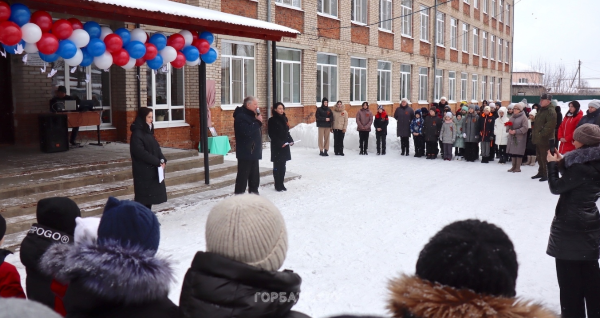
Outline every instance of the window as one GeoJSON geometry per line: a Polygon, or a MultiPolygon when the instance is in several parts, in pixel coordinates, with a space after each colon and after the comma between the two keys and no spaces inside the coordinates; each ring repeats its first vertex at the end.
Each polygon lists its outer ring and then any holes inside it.
{"type": "Polygon", "coordinates": [[[495,37],[494,35],[490,35],[490,57],[493,61],[495,58],[495,37]]]}
{"type": "Polygon", "coordinates": [[[439,101],[443,93],[443,70],[436,69],[435,71],[434,92],[434,100],[439,101]]]}
{"type": "Polygon", "coordinates": [[[380,23],[379,28],[388,31],[392,31],[392,0],[380,0],[380,23]]]}
{"type": "Polygon", "coordinates": [[[503,0],[499,0],[499,9],[498,14],[499,18],[499,22],[503,22],[503,15],[504,9],[503,0]]]}
{"type": "Polygon", "coordinates": [[[279,3],[287,5],[294,7],[301,8],[301,4],[300,0],[276,0],[277,3],[279,3]]]}
{"type": "Polygon", "coordinates": [[[185,85],[184,80],[184,69],[176,69],[169,65],[156,71],[147,68],[147,107],[153,107],[154,122],[158,124],[162,122],[166,123],[171,122],[183,122],[185,119],[184,98],[185,94],[184,89],[185,85]]]}
{"type": "Polygon", "coordinates": [[[509,46],[509,42],[507,41],[505,41],[506,54],[505,55],[505,63],[507,63],[508,64],[510,60],[510,56],[509,53],[510,55],[509,46]]]}
{"type": "Polygon", "coordinates": [[[411,65],[403,64],[401,67],[400,98],[406,98],[410,101],[411,81],[411,65]]]}
{"type": "Polygon", "coordinates": [[[338,0],[317,0],[317,6],[318,12],[324,14],[336,17],[338,16],[338,0]]]}
{"type": "Polygon", "coordinates": [[[472,76],[472,95],[471,93],[472,100],[476,101],[478,98],[478,75],[474,74],[472,76]]]}
{"type": "Polygon", "coordinates": [[[525,84],[529,83],[528,82],[528,79],[526,78],[519,78],[518,81],[518,83],[525,84]]]}
{"type": "Polygon", "coordinates": [[[338,80],[337,75],[338,73],[337,56],[323,53],[317,53],[317,87],[316,102],[319,104],[324,96],[330,101],[337,101],[338,80]]]}
{"type": "Polygon", "coordinates": [[[451,29],[450,33],[451,39],[451,48],[453,49],[457,49],[457,23],[458,23],[457,19],[451,18],[451,29]]]}
{"type": "Polygon", "coordinates": [[[504,47],[503,46],[503,39],[498,38],[497,40],[498,44],[498,59],[497,57],[498,62],[501,62],[503,58],[504,47]]]}
{"type": "Polygon", "coordinates": [[[402,0],[401,5],[402,12],[401,13],[402,17],[401,19],[402,27],[401,34],[407,36],[412,37],[412,0],[402,0]]]}
{"type": "Polygon", "coordinates": [[[477,28],[473,28],[473,54],[475,55],[479,55],[479,39],[478,30],[477,28]]]}
{"type": "Polygon", "coordinates": [[[223,42],[221,50],[222,57],[221,78],[221,105],[241,105],[245,97],[255,95],[255,62],[254,57],[255,53],[254,46],[250,44],[242,44],[227,42],[223,42]]]}
{"type": "Polygon", "coordinates": [[[378,78],[377,76],[378,84],[378,92],[377,99],[378,101],[387,102],[391,101],[391,79],[392,69],[391,71],[392,66],[391,62],[378,61],[378,78]]]}
{"type": "Polygon", "coordinates": [[[474,5],[474,8],[477,9],[479,8],[479,0],[475,0],[473,1],[474,5]]]}
{"type": "Polygon", "coordinates": [[[468,35],[469,25],[465,23],[463,23],[463,30],[462,34],[463,40],[462,40],[463,42],[462,51],[468,53],[469,45],[469,37],[468,35]]]}
{"type": "Polygon", "coordinates": [[[482,76],[481,88],[481,99],[482,101],[487,99],[488,96],[486,96],[487,80],[487,76],[482,76]]]}
{"type": "Polygon", "coordinates": [[[449,83],[448,90],[449,88],[448,97],[449,101],[456,101],[456,72],[451,72],[453,71],[449,72],[449,83]]]}
{"type": "Polygon", "coordinates": [[[424,41],[429,41],[429,12],[428,14],[429,8],[426,6],[421,6],[420,9],[421,9],[420,14],[421,20],[420,18],[421,24],[421,32],[420,39],[424,41]]]}
{"type": "Polygon", "coordinates": [[[491,0],[491,14],[492,18],[496,18],[496,0],[491,0]]]}
{"type": "Polygon", "coordinates": [[[482,31],[482,54],[483,58],[486,58],[487,56],[487,50],[488,46],[487,33],[486,31],[482,31]]]}
{"type": "Polygon", "coordinates": [[[363,24],[367,24],[368,19],[367,21],[368,5],[367,7],[368,0],[352,0],[351,11],[351,13],[352,21],[355,22],[363,24]]]}
{"type": "Polygon", "coordinates": [[[445,14],[438,11],[436,21],[437,31],[436,44],[442,46],[444,46],[445,23],[445,14]]]}
{"type": "Polygon", "coordinates": [[[511,17],[510,14],[510,4],[506,4],[506,12],[505,19],[505,23],[508,27],[510,24],[511,17]]]}
{"type": "Polygon", "coordinates": [[[419,95],[418,97],[419,101],[427,102],[428,84],[428,68],[426,67],[420,67],[419,70],[419,95]]]}
{"type": "Polygon", "coordinates": [[[488,13],[488,1],[490,0],[482,0],[482,5],[483,13],[486,14],[488,13]]]}
{"type": "Polygon", "coordinates": [[[467,90],[468,78],[468,74],[466,73],[461,73],[461,96],[460,96],[462,101],[466,101],[467,99],[467,90]]]}
{"type": "Polygon", "coordinates": [[[469,0],[463,0],[465,4],[466,3],[469,4],[469,0]]]}
{"type": "Polygon", "coordinates": [[[502,78],[498,78],[497,83],[497,88],[496,92],[497,96],[497,100],[502,100],[502,78]]]}
{"type": "Polygon", "coordinates": [[[287,104],[287,103],[299,105],[301,102],[300,90],[301,91],[300,83],[301,79],[301,52],[302,51],[282,48],[278,48],[276,60],[277,64],[276,72],[277,80],[277,100],[287,104]]]}
{"type": "Polygon", "coordinates": [[[367,72],[367,60],[359,58],[351,58],[350,91],[350,102],[362,102],[366,100],[366,92],[367,80],[366,76],[367,72]]]}
{"type": "Polygon", "coordinates": [[[489,86],[489,99],[490,101],[494,101],[495,94],[494,93],[494,89],[495,77],[490,77],[489,86]]]}

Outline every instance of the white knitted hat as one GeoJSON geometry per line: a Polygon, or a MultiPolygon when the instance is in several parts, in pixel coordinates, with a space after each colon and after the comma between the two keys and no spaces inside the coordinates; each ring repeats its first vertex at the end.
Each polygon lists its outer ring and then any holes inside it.
{"type": "Polygon", "coordinates": [[[224,200],[212,208],[206,223],[206,245],[207,251],[268,271],[277,271],[283,264],[287,251],[287,233],[284,219],[275,205],[263,197],[256,195],[247,194],[234,196],[224,200]]]}

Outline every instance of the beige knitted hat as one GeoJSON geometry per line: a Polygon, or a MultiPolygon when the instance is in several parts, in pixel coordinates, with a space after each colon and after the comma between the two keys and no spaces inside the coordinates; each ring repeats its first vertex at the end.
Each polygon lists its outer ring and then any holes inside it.
{"type": "Polygon", "coordinates": [[[583,124],[574,131],[573,139],[585,145],[590,146],[598,146],[600,143],[600,127],[594,124],[583,124]]]}
{"type": "Polygon", "coordinates": [[[257,195],[247,194],[234,196],[222,201],[211,209],[206,225],[206,245],[207,251],[269,271],[277,271],[283,264],[287,251],[287,233],[283,217],[275,205],[266,199],[257,195]]]}

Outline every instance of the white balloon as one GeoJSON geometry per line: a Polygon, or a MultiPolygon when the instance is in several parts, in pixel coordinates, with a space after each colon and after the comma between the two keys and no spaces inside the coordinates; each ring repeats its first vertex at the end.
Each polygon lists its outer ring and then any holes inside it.
{"type": "Polygon", "coordinates": [[[169,63],[173,61],[177,58],[177,51],[171,46],[166,46],[164,49],[159,52],[159,53],[163,59],[163,63],[165,64],[169,63]]]}
{"type": "Polygon", "coordinates": [[[71,66],[77,66],[82,62],[83,58],[83,54],[81,50],[81,49],[78,48],[76,54],[73,58],[69,59],[65,59],[65,63],[71,66]]]}
{"type": "Polygon", "coordinates": [[[100,38],[103,42],[106,36],[113,33],[113,32],[110,28],[106,27],[101,27],[101,33],[100,38]]]}
{"type": "Polygon", "coordinates": [[[27,53],[37,53],[39,51],[36,44],[34,43],[26,43],[25,48],[24,46],[24,51],[27,53]]]}
{"type": "Polygon", "coordinates": [[[189,46],[192,44],[193,40],[193,36],[191,32],[187,30],[183,30],[178,33],[183,36],[185,40],[185,47],[189,46]]]}
{"type": "Polygon", "coordinates": [[[42,32],[41,28],[37,25],[33,23],[25,23],[21,28],[22,34],[22,38],[25,42],[30,43],[36,43],[40,40],[42,36],[42,32]]]}
{"type": "Polygon", "coordinates": [[[186,61],[186,65],[191,66],[195,66],[199,65],[199,64],[201,60],[199,57],[197,60],[192,62],[188,61],[186,61]]]}
{"type": "Polygon", "coordinates": [[[130,58],[129,62],[125,65],[121,67],[127,70],[132,69],[134,66],[135,68],[136,60],[137,59],[130,58]]]}
{"type": "Polygon", "coordinates": [[[110,68],[110,67],[113,63],[113,58],[111,54],[107,51],[105,51],[103,55],[94,58],[94,63],[99,69],[104,70],[110,68]]]}
{"type": "Polygon", "coordinates": [[[76,29],[78,30],[74,30],[72,34],[68,39],[72,41],[78,48],[86,47],[89,43],[90,39],[88,32],[82,29],[76,29]]]}
{"type": "Polygon", "coordinates": [[[137,28],[132,31],[131,32],[131,41],[138,41],[142,43],[146,43],[147,39],[147,35],[145,31],[139,28],[137,28]]]}

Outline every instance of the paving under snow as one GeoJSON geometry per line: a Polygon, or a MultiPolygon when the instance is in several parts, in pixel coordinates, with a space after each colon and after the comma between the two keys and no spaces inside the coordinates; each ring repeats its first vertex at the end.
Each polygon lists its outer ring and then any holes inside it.
{"type": "MultiPolygon", "coordinates": [[[[291,134],[301,142],[292,148],[292,160],[288,164],[288,170],[302,175],[301,179],[287,183],[288,192],[278,193],[271,187],[261,189],[261,194],[276,203],[288,224],[289,248],[284,268],[292,269],[303,277],[301,297],[296,309],[315,317],[324,317],[343,313],[386,314],[387,280],[403,273],[413,274],[418,254],[429,238],[445,225],[456,220],[475,218],[495,223],[504,229],[514,242],[520,266],[517,290],[519,296],[540,301],[554,310],[559,311],[559,295],[553,259],[545,254],[549,230],[558,196],[550,194],[547,184],[529,178],[537,172],[537,167],[522,167],[523,173],[507,173],[508,166],[495,162],[488,164],[422,159],[400,156],[398,142],[395,137],[395,122],[391,119],[388,138],[388,156],[358,156],[358,136],[351,123],[346,140],[346,156],[319,157],[316,148],[316,130],[314,125],[299,125],[291,134]]],[[[177,283],[173,286],[170,298],[177,303],[183,278],[196,251],[205,249],[204,230],[207,214],[217,201],[211,200],[194,203],[194,197],[185,200],[193,204],[159,215],[162,237],[159,254],[170,255],[175,264],[177,283]]],[[[8,257],[7,261],[17,265],[24,281],[25,273],[17,254],[8,257]]],[[[261,166],[270,167],[269,150],[265,149],[261,166]]],[[[225,160],[235,160],[235,155],[228,155],[225,160]]],[[[587,109],[587,102],[582,102],[583,110],[587,109]]],[[[375,147],[373,138],[370,151],[375,147]]]]}

